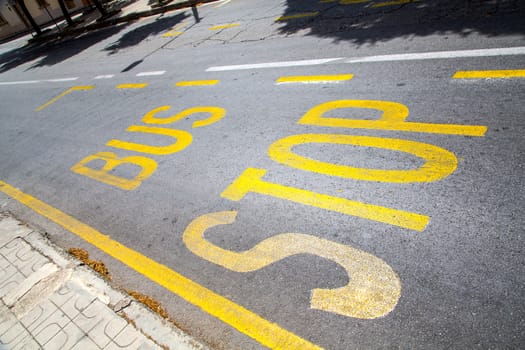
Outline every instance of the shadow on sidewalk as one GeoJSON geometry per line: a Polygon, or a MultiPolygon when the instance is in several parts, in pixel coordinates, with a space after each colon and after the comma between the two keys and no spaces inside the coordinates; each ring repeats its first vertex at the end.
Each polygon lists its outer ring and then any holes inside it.
{"type": "Polygon", "coordinates": [[[190,15],[183,13],[179,13],[172,16],[161,16],[151,23],[143,25],[123,34],[119,39],[103,49],[104,51],[108,51],[110,55],[117,54],[120,50],[137,45],[148,38],[148,37],[157,35],[171,28],[180,23],[190,15]]]}
{"type": "Polygon", "coordinates": [[[22,47],[4,53],[0,55],[0,73],[6,72],[23,64],[35,61],[27,70],[45,66],[53,66],[77,55],[92,46],[116,34],[125,28],[127,24],[113,26],[102,30],[81,35],[63,40],[58,40],[50,42],[37,44],[28,44],[22,47]]]}
{"type": "Polygon", "coordinates": [[[279,22],[283,24],[279,29],[281,33],[289,34],[307,30],[309,35],[332,38],[336,41],[347,41],[358,45],[367,44],[399,38],[408,38],[416,36],[424,37],[434,34],[459,34],[465,37],[475,32],[488,37],[503,35],[525,35],[525,1],[517,0],[399,0],[286,0],[287,6],[282,16],[307,15],[303,17],[284,19],[279,22]]]}

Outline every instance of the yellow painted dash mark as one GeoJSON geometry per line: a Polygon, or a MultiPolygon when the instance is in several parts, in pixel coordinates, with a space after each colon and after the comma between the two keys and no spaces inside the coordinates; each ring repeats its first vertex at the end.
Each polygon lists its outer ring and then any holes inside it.
{"type": "Polygon", "coordinates": [[[181,31],[180,30],[187,25],[186,21],[181,23],[171,28],[171,30],[163,34],[162,37],[171,37],[178,36],[184,33],[185,32],[181,31]]]}
{"type": "Polygon", "coordinates": [[[57,101],[61,98],[70,93],[74,91],[84,91],[91,90],[95,88],[95,86],[75,86],[63,92],[46,103],[34,110],[37,112],[41,111],[57,101]]]}
{"type": "Polygon", "coordinates": [[[231,24],[226,24],[213,26],[208,29],[210,30],[217,30],[231,28],[240,26],[240,23],[229,23],[231,24]]]}
{"type": "Polygon", "coordinates": [[[373,4],[371,7],[375,8],[388,6],[401,5],[411,3],[419,2],[419,0],[395,0],[393,1],[389,1],[377,3],[373,4]]]}
{"type": "Polygon", "coordinates": [[[370,0],[342,0],[338,3],[341,5],[347,5],[358,4],[370,2],[370,0]]]}
{"type": "Polygon", "coordinates": [[[307,13],[301,13],[293,15],[283,16],[280,17],[275,20],[276,21],[284,21],[289,20],[302,18],[313,17],[317,16],[320,13],[318,12],[311,12],[307,13]]]}
{"type": "Polygon", "coordinates": [[[198,80],[194,81],[181,81],[176,83],[175,85],[180,87],[197,86],[210,86],[215,85],[219,83],[219,80],[198,80]]]}
{"type": "Polygon", "coordinates": [[[170,31],[162,35],[162,37],[171,37],[178,36],[184,33],[180,31],[170,31]]]}
{"type": "Polygon", "coordinates": [[[106,235],[42,201],[0,180],[0,191],[16,200],[43,216],[83,239],[97,248],[184,299],[190,303],[199,307],[206,312],[224,322],[267,347],[274,349],[321,349],[320,347],[307,341],[218,294],[196,283],[182,275],[128,247],[112,239],[106,235]]]}
{"type": "Polygon", "coordinates": [[[344,75],[330,75],[308,76],[286,76],[278,78],[276,81],[277,84],[290,83],[335,83],[349,80],[353,78],[353,74],[348,74],[344,75]]]}
{"type": "Polygon", "coordinates": [[[453,79],[488,79],[507,78],[505,79],[514,78],[525,78],[525,70],[488,70],[484,71],[459,71],[454,74],[453,79]]]}
{"type": "Polygon", "coordinates": [[[117,89],[141,89],[146,87],[149,85],[146,83],[142,83],[138,84],[121,84],[116,86],[117,89]]]}

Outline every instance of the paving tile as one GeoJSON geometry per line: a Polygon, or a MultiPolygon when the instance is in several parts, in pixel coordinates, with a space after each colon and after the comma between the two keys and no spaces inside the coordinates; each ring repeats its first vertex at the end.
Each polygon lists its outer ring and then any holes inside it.
{"type": "Polygon", "coordinates": [[[92,340],[87,337],[85,337],[81,339],[71,350],[98,350],[100,349],[92,340]]]}
{"type": "Polygon", "coordinates": [[[1,335],[8,331],[11,327],[15,325],[18,321],[16,317],[2,301],[0,301],[0,338],[1,340],[1,335]]]}
{"type": "MultiPolygon", "coordinates": [[[[22,323],[30,332],[38,333],[42,328],[46,326],[55,315],[54,314],[58,312],[60,317],[60,311],[54,304],[49,301],[44,301],[38,305],[33,308],[30,312],[20,319],[22,323]]],[[[64,323],[65,319],[61,322],[64,323]]]]}
{"type": "Polygon", "coordinates": [[[80,313],[86,309],[97,297],[81,288],[74,282],[70,280],[66,283],[65,287],[58,292],[56,292],[51,296],[51,300],[69,317],[73,319],[80,313]]]}
{"type": "Polygon", "coordinates": [[[11,349],[16,346],[16,344],[28,337],[29,335],[25,328],[23,327],[21,323],[17,322],[13,325],[5,332],[0,336],[0,341],[7,346],[8,349],[11,349]]]}
{"type": "Polygon", "coordinates": [[[34,322],[29,328],[31,333],[34,334],[35,338],[40,344],[44,344],[48,341],[54,336],[69,323],[72,321],[52,303],[49,301],[45,301],[39,305],[43,306],[44,311],[39,319],[34,322]]]}
{"type": "Polygon", "coordinates": [[[39,350],[43,348],[30,336],[28,336],[22,340],[18,343],[12,348],[9,350],[39,350]]]}
{"type": "Polygon", "coordinates": [[[102,348],[105,346],[124,329],[128,325],[127,321],[116,315],[111,313],[108,308],[107,312],[108,316],[104,319],[108,322],[102,322],[98,324],[90,331],[88,335],[96,344],[102,348]]]}
{"type": "Polygon", "coordinates": [[[102,303],[96,298],[88,307],[77,315],[73,320],[74,323],[81,328],[84,332],[89,333],[96,325],[101,323],[105,324],[109,320],[108,315],[108,311],[107,306],[102,303]]]}
{"type": "Polygon", "coordinates": [[[75,346],[81,339],[86,337],[86,333],[82,331],[79,327],[72,323],[69,323],[47,342],[43,345],[45,349],[53,349],[68,350],[75,346]]]}

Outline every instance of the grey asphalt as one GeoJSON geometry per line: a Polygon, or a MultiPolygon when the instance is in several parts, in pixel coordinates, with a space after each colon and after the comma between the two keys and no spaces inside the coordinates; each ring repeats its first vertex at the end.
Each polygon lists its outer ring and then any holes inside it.
{"type": "MultiPolygon", "coordinates": [[[[378,348],[519,348],[525,341],[523,226],[524,115],[522,105],[525,96],[524,79],[460,80],[451,78],[458,70],[525,69],[523,55],[353,64],[340,60],[324,65],[208,72],[211,66],[313,59],[524,46],[523,6],[500,0],[498,7],[478,6],[466,13],[453,2],[423,2],[385,9],[331,4],[234,0],[221,6],[211,4],[200,8],[201,22],[196,24],[188,11],[117,26],[48,46],[32,48],[14,61],[20,41],[2,46],[0,82],[42,80],[32,84],[1,85],[0,179],[42,200],[305,339],[327,349],[378,348]],[[232,251],[243,251],[279,233],[298,232],[361,249],[385,261],[398,275],[402,285],[400,301],[390,314],[370,321],[310,309],[311,289],[333,289],[349,283],[347,273],[334,262],[304,254],[290,257],[255,272],[237,273],[207,261],[189,251],[182,240],[183,231],[192,220],[209,212],[238,210],[236,223],[208,230],[205,237],[214,244],[232,251]],[[405,184],[351,180],[293,169],[270,160],[267,147],[285,136],[308,133],[338,134],[396,138],[432,144],[454,153],[459,163],[454,173],[439,182],[405,184]],[[114,152],[121,156],[141,155],[105,145],[112,139],[163,146],[167,139],[125,131],[132,125],[143,125],[141,117],[151,109],[170,104],[174,113],[196,106],[218,106],[227,110],[224,119],[203,128],[192,128],[192,117],[165,127],[189,131],[193,137],[192,144],[181,152],[163,156],[144,155],[159,163],[155,173],[133,191],[125,191],[70,171],[74,164],[96,152],[114,152]],[[297,125],[297,121],[311,108],[325,102],[344,99],[395,101],[409,107],[409,121],[487,126],[486,136],[478,137],[297,125]],[[238,202],[221,197],[221,193],[248,168],[266,169],[263,180],[342,198],[423,214],[431,217],[428,226],[420,232],[251,192],[238,202]],[[274,84],[283,75],[354,74],[354,79],[336,84],[274,84]],[[73,85],[96,85],[92,91],[74,91],[40,112],[34,110],[73,85]],[[315,11],[321,6],[321,17],[280,23],[274,18],[294,13],[315,11]],[[219,79],[216,86],[174,87],[177,81],[219,79]],[[168,38],[161,35],[181,22],[185,34],[168,38]],[[124,83],[149,83],[144,89],[122,90],[114,87],[124,83]],[[212,32],[209,26],[238,22],[240,26],[212,32]],[[137,72],[166,71],[164,75],[136,77],[137,72]],[[78,76],[76,81],[60,82],[43,81],[78,76]],[[92,79],[105,74],[116,74],[112,79],[92,79]]],[[[0,196],[2,208],[47,231],[52,240],[63,247],[80,246],[109,265],[116,284],[152,295],[165,306],[181,328],[216,349],[257,349],[260,344],[141,276],[13,200],[0,196]]],[[[327,162],[378,169],[410,169],[422,165],[421,159],[398,151],[323,144],[296,146],[296,153],[327,162]]],[[[378,113],[345,110],[331,112],[330,117],[376,119],[378,113]]],[[[122,167],[116,175],[134,176],[136,169],[122,167]]]]}

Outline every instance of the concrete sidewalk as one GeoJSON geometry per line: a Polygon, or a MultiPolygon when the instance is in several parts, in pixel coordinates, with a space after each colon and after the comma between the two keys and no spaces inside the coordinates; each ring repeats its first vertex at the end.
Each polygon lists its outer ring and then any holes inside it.
{"type": "Polygon", "coordinates": [[[109,349],[208,349],[128,295],[113,288],[95,272],[85,266],[78,260],[53,245],[40,233],[29,228],[7,214],[0,213],[0,349],[109,349]]]}
{"type": "Polygon", "coordinates": [[[178,0],[164,1],[162,5],[157,2],[150,4],[151,0],[121,1],[117,0],[105,6],[108,12],[108,16],[101,16],[97,10],[89,11],[73,16],[72,19],[77,24],[68,27],[65,21],[60,22],[57,26],[51,25],[41,34],[30,39],[29,42],[34,43],[41,43],[53,40],[76,36],[91,31],[118,24],[133,21],[145,17],[185,8],[196,7],[202,4],[219,1],[217,0],[178,0]]]}

